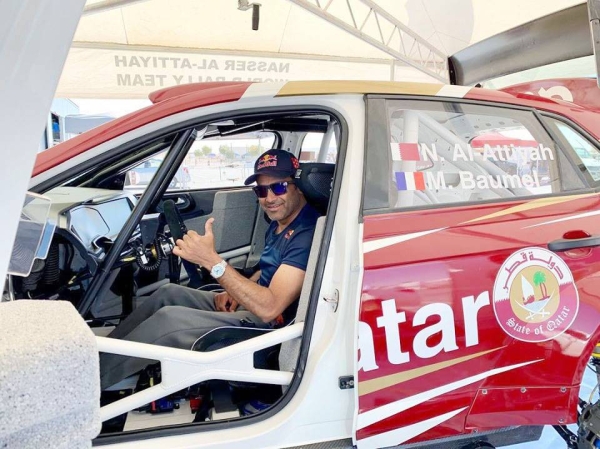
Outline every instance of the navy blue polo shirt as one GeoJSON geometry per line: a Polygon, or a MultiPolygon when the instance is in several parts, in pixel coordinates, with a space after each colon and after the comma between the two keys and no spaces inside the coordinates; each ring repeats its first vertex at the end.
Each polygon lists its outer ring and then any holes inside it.
{"type": "MultiPolygon", "coordinates": [[[[272,222],[267,230],[265,238],[265,247],[259,262],[261,274],[258,284],[262,286],[268,287],[274,274],[282,263],[305,271],[308,260],[316,222],[320,215],[312,206],[306,204],[295,219],[280,233],[276,235],[277,222],[272,222]]],[[[293,312],[291,305],[284,313],[284,319],[289,317],[292,311],[294,315],[298,304],[294,303],[293,312]]]]}

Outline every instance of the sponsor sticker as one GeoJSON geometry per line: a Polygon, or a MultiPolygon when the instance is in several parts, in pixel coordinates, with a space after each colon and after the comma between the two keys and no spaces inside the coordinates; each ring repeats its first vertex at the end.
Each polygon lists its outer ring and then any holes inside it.
{"type": "Polygon", "coordinates": [[[480,136],[473,140],[477,146],[458,144],[438,147],[435,143],[406,143],[390,142],[391,159],[394,165],[397,190],[446,190],[460,189],[465,190],[514,189],[528,189],[536,193],[547,191],[550,180],[549,172],[550,161],[556,160],[552,150],[533,140],[521,140],[494,134],[486,138],[491,142],[503,142],[494,146],[488,144],[484,136],[480,136]],[[454,180],[447,184],[448,179],[454,180]]]}
{"type": "Polygon", "coordinates": [[[426,186],[424,174],[421,172],[395,172],[395,174],[397,189],[401,191],[404,190],[414,191],[415,190],[426,190],[426,186]]]}
{"type": "Polygon", "coordinates": [[[526,342],[541,342],[553,339],[565,332],[572,324],[577,314],[579,303],[578,293],[569,267],[558,255],[543,248],[529,247],[514,253],[506,259],[496,277],[493,293],[493,306],[496,319],[505,333],[514,338],[526,342]]]}
{"type": "Polygon", "coordinates": [[[395,143],[390,143],[392,159],[394,161],[419,161],[421,160],[419,152],[419,148],[417,143],[395,143]]]}

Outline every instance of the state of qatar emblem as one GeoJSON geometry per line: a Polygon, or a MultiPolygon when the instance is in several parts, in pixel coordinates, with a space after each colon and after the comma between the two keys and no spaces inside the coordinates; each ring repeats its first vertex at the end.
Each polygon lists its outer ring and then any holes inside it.
{"type": "Polygon", "coordinates": [[[579,305],[578,293],[569,267],[558,255],[543,248],[529,247],[514,253],[508,257],[499,270],[495,281],[493,293],[493,305],[496,318],[502,329],[513,338],[527,342],[542,342],[555,338],[567,330],[572,324],[577,314],[579,305]]]}

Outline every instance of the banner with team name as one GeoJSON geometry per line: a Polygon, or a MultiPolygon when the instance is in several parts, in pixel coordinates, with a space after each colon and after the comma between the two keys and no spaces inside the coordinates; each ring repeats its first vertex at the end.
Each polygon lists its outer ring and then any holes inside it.
{"type": "MultiPolygon", "coordinates": [[[[388,81],[390,77],[390,62],[383,59],[381,63],[371,62],[344,61],[339,59],[320,59],[229,55],[195,52],[172,52],[156,50],[135,50],[74,47],[70,50],[57,90],[56,97],[83,98],[147,98],[149,93],[163,88],[190,83],[222,81],[281,82],[295,80],[377,80],[388,81]]],[[[413,68],[397,66],[394,72],[401,78],[406,71],[405,78],[416,81],[429,81],[428,75],[417,73],[413,68]]]]}

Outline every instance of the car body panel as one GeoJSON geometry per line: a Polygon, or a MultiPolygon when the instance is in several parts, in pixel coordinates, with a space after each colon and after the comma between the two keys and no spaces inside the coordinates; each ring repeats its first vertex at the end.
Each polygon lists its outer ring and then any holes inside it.
{"type": "MultiPolygon", "coordinates": [[[[371,422],[378,413],[385,418],[358,430],[358,440],[383,442],[381,434],[390,433],[390,438],[399,438],[399,429],[423,423],[441,414],[449,413],[448,422],[413,440],[387,440],[386,445],[430,439],[434,435],[441,437],[476,429],[496,428],[500,422],[506,425],[572,422],[576,419],[572,388],[580,383],[582,373],[581,354],[588,354],[599,337],[600,304],[591,292],[599,290],[600,249],[594,248],[568,251],[559,255],[569,266],[579,293],[579,310],[573,323],[566,332],[548,341],[537,343],[516,340],[502,331],[492,308],[494,285],[501,265],[511,254],[529,247],[545,248],[550,241],[562,238],[566,232],[581,228],[592,235],[600,235],[598,219],[600,200],[596,193],[501,204],[460,207],[366,216],[364,227],[364,276],[360,320],[371,329],[375,353],[375,363],[369,371],[358,371],[359,417],[365,416],[365,422],[371,422]],[[411,325],[418,310],[441,303],[449,314],[449,351],[441,351],[432,358],[422,358],[415,355],[415,337],[426,325],[411,325]],[[391,338],[377,323],[382,314],[382,301],[394,299],[396,309],[405,313],[405,320],[399,324],[400,345],[409,361],[391,363],[387,356],[391,338]],[[490,400],[481,396],[483,391],[505,401],[487,411],[479,403],[490,400]],[[465,314],[465,305],[475,300],[482,301],[475,320],[465,314]],[[520,407],[528,411],[525,418],[515,418],[513,410],[520,407]]],[[[433,333],[429,345],[440,345],[440,334],[433,333]]]]}
{"type": "MultiPolygon", "coordinates": [[[[100,152],[116,151],[116,141],[125,141],[142,127],[170,126],[214,112],[234,114],[246,108],[317,106],[330,108],[349,122],[347,157],[343,167],[339,203],[319,298],[340,294],[339,309],[334,312],[325,301],[318,302],[310,352],[301,386],[292,401],[278,414],[264,421],[243,427],[246,440],[232,436],[240,430],[203,432],[203,442],[195,434],[167,437],[169,447],[271,447],[353,437],[360,449],[428,440],[504,426],[572,422],[576,419],[576,394],[588,356],[600,335],[600,306],[588,292],[599,290],[600,249],[594,248],[561,254],[580,292],[578,312],[571,327],[554,339],[534,344],[512,338],[501,329],[493,309],[495,279],[503,261],[527,247],[543,248],[569,231],[583,229],[591,235],[600,235],[595,212],[600,209],[598,193],[587,193],[365,215],[361,219],[361,174],[365,148],[365,94],[391,95],[395,98],[449,99],[524,108],[556,114],[581,126],[593,136],[600,135],[597,114],[571,103],[519,93],[496,92],[477,88],[409,83],[333,82],[294,82],[265,85],[249,83],[183,87],[156,94],[153,105],[39,154],[34,172],[40,179],[76,158],[79,162],[100,152]],[[413,345],[418,333],[435,325],[434,319],[412,326],[415,315],[429,305],[445,310],[444,324],[453,323],[449,341],[457,347],[424,358],[416,355],[413,345]],[[379,327],[378,321],[383,315],[382,302],[391,300],[405,318],[397,328],[399,343],[410,359],[399,363],[388,360],[389,328],[379,327]],[[332,387],[341,377],[357,372],[355,392],[332,387]],[[371,351],[376,368],[364,370],[366,352],[371,351]],[[515,408],[524,412],[517,417],[508,413],[515,408]],[[486,407],[490,398],[495,398],[494,407],[486,407]],[[313,413],[317,403],[321,414],[313,413]],[[372,339],[372,349],[364,346],[372,339]]],[[[441,338],[432,334],[432,346],[441,338]]]]}
{"type": "Polygon", "coordinates": [[[560,78],[554,79],[537,80],[509,86],[499,90],[515,95],[522,93],[534,95],[547,98],[554,98],[570,102],[576,104],[589,110],[596,110],[600,109],[600,92],[596,79],[592,78],[560,78]]]}

